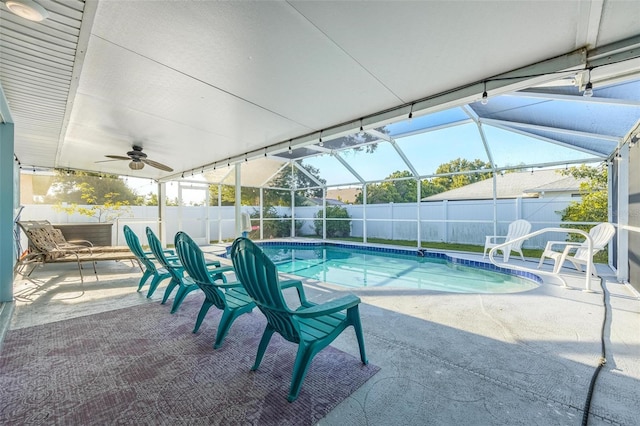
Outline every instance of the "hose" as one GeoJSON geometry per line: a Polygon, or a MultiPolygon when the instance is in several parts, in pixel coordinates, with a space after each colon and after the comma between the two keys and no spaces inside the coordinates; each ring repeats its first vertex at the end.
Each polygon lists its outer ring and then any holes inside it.
{"type": "Polygon", "coordinates": [[[604,316],[601,331],[601,356],[598,364],[591,379],[583,411],[582,426],[587,426],[593,393],[598,376],[603,367],[606,363],[605,329],[609,313],[608,308],[608,294],[604,283],[604,279],[600,276],[600,284],[603,296],[604,316]]]}

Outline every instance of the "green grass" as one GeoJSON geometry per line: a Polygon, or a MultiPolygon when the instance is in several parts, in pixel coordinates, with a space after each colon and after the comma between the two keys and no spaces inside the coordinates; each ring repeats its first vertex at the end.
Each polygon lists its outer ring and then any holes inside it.
{"type": "MultiPolygon", "coordinates": [[[[476,253],[483,253],[484,246],[468,244],[449,243],[439,242],[422,242],[421,245],[422,248],[432,249],[446,251],[458,251],[476,253]]],[[[376,238],[369,238],[366,240],[370,243],[391,245],[402,246],[417,247],[417,242],[414,240],[392,240],[376,238]]],[[[523,248],[523,253],[526,258],[537,258],[539,259],[543,251],[542,249],[529,249],[523,248]]],[[[605,249],[594,256],[594,262],[608,264],[608,254],[605,249]]],[[[351,237],[339,239],[342,241],[362,242],[362,238],[351,237]]]]}
{"type": "MultiPolygon", "coordinates": [[[[457,251],[483,254],[484,246],[468,244],[437,242],[422,242],[421,245],[422,248],[446,251],[457,251]]],[[[414,240],[395,240],[376,238],[368,238],[366,242],[371,243],[398,246],[417,247],[417,242],[414,240]]],[[[531,249],[523,248],[523,253],[525,257],[539,259],[543,251],[542,249],[531,249]]],[[[598,253],[594,256],[594,262],[608,264],[608,258],[607,251],[605,250],[598,253]]],[[[358,237],[344,237],[342,238],[329,239],[327,240],[357,242],[362,243],[362,238],[358,237]]],[[[297,236],[297,238],[304,238],[317,239],[317,235],[307,235],[303,236],[297,236]]]]}
{"type": "MultiPolygon", "coordinates": [[[[483,253],[484,246],[468,244],[437,242],[422,242],[420,247],[424,248],[448,251],[461,251],[475,253],[483,253]]],[[[371,243],[401,246],[417,247],[417,242],[414,240],[392,240],[376,238],[368,238],[367,241],[371,243]]],[[[539,249],[523,249],[523,252],[526,257],[540,257],[543,250],[539,249]]],[[[362,242],[362,238],[352,237],[339,239],[345,241],[362,242]]]]}

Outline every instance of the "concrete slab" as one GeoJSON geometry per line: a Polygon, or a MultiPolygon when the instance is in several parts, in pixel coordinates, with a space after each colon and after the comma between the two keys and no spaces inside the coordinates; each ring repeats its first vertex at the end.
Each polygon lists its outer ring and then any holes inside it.
{"type": "MultiPolygon", "coordinates": [[[[589,425],[611,424],[640,425],[640,301],[629,287],[616,282],[611,271],[601,267],[598,272],[604,277],[604,294],[596,280],[593,293],[584,292],[584,274],[567,273],[565,277],[571,288],[565,288],[548,276],[542,286],[526,292],[507,294],[457,294],[385,288],[349,290],[362,298],[361,313],[369,361],[381,367],[381,371],[332,411],[319,425],[414,425],[437,424],[509,425],[518,424],[581,424],[590,381],[601,357],[603,336],[607,361],[596,382],[589,418],[589,425]]],[[[141,272],[127,263],[98,263],[99,281],[89,274],[81,284],[73,265],[48,265],[35,271],[30,279],[15,280],[15,309],[10,328],[15,329],[142,303],[159,303],[167,282],[162,284],[151,299],[135,291],[141,272]]],[[[343,290],[330,284],[306,280],[305,285],[311,299],[319,301],[335,297],[343,290]]],[[[333,343],[338,348],[357,357],[358,351],[354,334],[348,330],[333,343]]],[[[521,264],[536,267],[533,260],[521,264]]]]}

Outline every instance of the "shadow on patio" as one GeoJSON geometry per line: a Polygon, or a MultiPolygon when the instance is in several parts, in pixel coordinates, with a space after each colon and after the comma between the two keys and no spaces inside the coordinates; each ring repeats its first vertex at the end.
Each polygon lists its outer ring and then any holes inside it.
{"type": "MultiPolygon", "coordinates": [[[[363,301],[361,312],[369,360],[382,369],[318,423],[323,425],[452,424],[580,424],[590,381],[600,356],[602,323],[604,316],[603,297],[598,285],[595,293],[582,292],[582,279],[576,276],[574,289],[566,289],[548,282],[529,292],[510,294],[457,294],[391,289],[355,289],[363,301]]],[[[99,282],[93,276],[81,284],[73,267],[49,265],[34,272],[31,280],[17,279],[15,283],[16,309],[10,330],[145,303],[160,303],[166,280],[150,300],[135,291],[140,272],[126,264],[99,264],[99,282]]],[[[637,355],[640,351],[640,335],[637,328],[640,318],[638,302],[623,285],[610,280],[605,284],[609,294],[610,319],[604,329],[608,361],[599,375],[591,405],[589,424],[638,424],[637,408],[640,404],[640,368],[637,355]]],[[[332,286],[308,280],[306,284],[309,294],[315,301],[335,296],[332,286]]],[[[333,343],[336,348],[357,357],[357,345],[352,331],[347,331],[333,343]]],[[[208,332],[217,325],[209,323],[208,332]]]]}

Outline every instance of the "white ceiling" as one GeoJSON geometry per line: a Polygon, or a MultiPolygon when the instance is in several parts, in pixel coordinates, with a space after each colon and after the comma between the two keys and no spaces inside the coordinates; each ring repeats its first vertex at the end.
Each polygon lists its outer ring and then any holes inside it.
{"type": "MultiPolygon", "coordinates": [[[[585,47],[596,56],[598,47],[639,36],[640,1],[627,1],[269,1],[126,1],[104,0],[97,2],[36,0],[51,12],[48,20],[34,24],[8,13],[3,3],[0,25],[2,63],[0,81],[12,114],[6,121],[15,121],[15,153],[24,166],[71,168],[159,179],[270,147],[269,154],[284,150],[291,139],[304,145],[304,136],[322,131],[330,137],[331,128],[388,110],[385,120],[405,113],[400,107],[585,47]],[[174,174],[147,166],[138,171],[129,170],[127,161],[100,162],[108,155],[125,155],[134,143],[143,146],[150,159],[173,167],[174,174]]],[[[616,73],[637,73],[638,63],[633,61],[616,64],[616,73]]],[[[477,100],[483,90],[473,93],[477,100]]]]}

